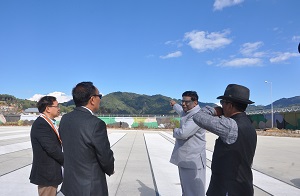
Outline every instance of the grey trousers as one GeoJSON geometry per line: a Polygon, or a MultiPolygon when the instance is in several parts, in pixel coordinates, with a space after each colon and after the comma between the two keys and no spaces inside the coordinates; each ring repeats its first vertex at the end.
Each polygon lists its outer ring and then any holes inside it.
{"type": "Polygon", "coordinates": [[[205,187],[206,171],[206,167],[202,169],[193,169],[178,167],[179,171],[179,175],[181,183],[182,193],[183,196],[205,196],[205,187]]]}

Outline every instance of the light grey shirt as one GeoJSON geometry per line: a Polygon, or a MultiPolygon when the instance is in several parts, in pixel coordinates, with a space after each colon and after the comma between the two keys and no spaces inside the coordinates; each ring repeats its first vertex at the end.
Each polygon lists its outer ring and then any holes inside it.
{"type": "Polygon", "coordinates": [[[216,112],[214,108],[209,106],[208,106],[201,108],[200,111],[193,115],[193,119],[196,124],[200,127],[205,129],[219,136],[221,140],[225,143],[229,144],[233,144],[237,139],[238,135],[238,127],[236,121],[231,118],[230,118],[223,116],[216,116],[216,112]]]}

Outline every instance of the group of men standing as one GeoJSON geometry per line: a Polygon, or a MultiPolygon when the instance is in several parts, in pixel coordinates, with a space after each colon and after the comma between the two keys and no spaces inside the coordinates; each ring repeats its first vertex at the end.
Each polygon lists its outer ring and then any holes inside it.
{"type": "Polygon", "coordinates": [[[207,106],[200,109],[198,102],[198,94],[194,91],[187,91],[182,94],[182,102],[181,106],[171,99],[170,103],[174,110],[181,116],[180,127],[173,130],[173,136],[176,140],[170,162],[178,166],[179,173],[182,191],[182,195],[187,196],[205,196],[206,156],[205,148],[206,144],[205,135],[206,130],[219,136],[215,143],[211,168],[212,173],[210,183],[206,195],[211,196],[238,196],[242,195],[247,196],[254,196],[253,183],[253,177],[251,168],[256,147],[257,139],[256,132],[245,112],[248,104],[255,103],[249,100],[250,92],[248,88],[237,84],[229,84],[223,95],[216,98],[220,100],[221,107],[213,107],[207,106]]]}
{"type": "Polygon", "coordinates": [[[81,82],[74,87],[72,91],[73,98],[76,108],[71,112],[62,117],[58,132],[53,119],[59,115],[59,106],[55,97],[50,96],[46,96],[40,99],[37,105],[41,115],[35,121],[32,126],[31,133],[31,138],[33,153],[33,160],[30,178],[31,183],[38,185],[38,191],[41,196],[53,196],[57,194],[57,186],[63,182],[60,194],[68,196],[108,195],[108,189],[105,174],[111,176],[114,172],[114,159],[113,152],[110,148],[110,144],[108,139],[106,125],[101,119],[97,118],[94,114],[99,108],[100,102],[102,96],[92,82],[81,82]]]}
{"type": "MultiPolygon", "coordinates": [[[[198,94],[194,91],[183,92],[181,106],[173,100],[169,101],[171,105],[180,116],[180,127],[173,130],[173,136],[176,140],[170,162],[178,166],[179,174],[183,196],[205,196],[206,156],[206,143],[205,136],[206,130],[219,136],[216,140],[211,169],[212,173],[210,184],[206,194],[210,196],[245,195],[253,195],[253,180],[251,168],[255,151],[257,139],[255,130],[245,113],[248,104],[255,103],[249,100],[250,92],[248,88],[235,84],[229,84],[223,95],[218,97],[222,107],[207,107],[200,108],[198,104],[198,94]]],[[[42,196],[49,196],[56,195],[58,185],[62,183],[61,192],[58,194],[69,196],[108,195],[108,189],[105,175],[112,175],[114,171],[114,158],[107,135],[106,124],[93,114],[98,110],[102,96],[92,82],[80,82],[71,90],[76,108],[71,112],[63,116],[58,131],[54,118],[60,115],[59,104],[55,97],[49,96],[42,97],[37,104],[38,109],[41,114],[34,122],[31,129],[31,138],[33,153],[33,160],[30,178],[31,183],[38,185],[38,193],[42,196]]]]}

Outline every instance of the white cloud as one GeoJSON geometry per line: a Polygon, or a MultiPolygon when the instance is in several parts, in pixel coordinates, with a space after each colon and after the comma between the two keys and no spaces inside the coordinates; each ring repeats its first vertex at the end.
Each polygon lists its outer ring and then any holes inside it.
{"type": "Polygon", "coordinates": [[[182,56],[182,52],[180,51],[175,51],[177,52],[170,53],[164,56],[161,56],[159,57],[163,59],[174,58],[182,56]]]}
{"type": "Polygon", "coordinates": [[[252,66],[261,66],[262,64],[262,63],[261,59],[257,58],[235,58],[237,59],[233,59],[228,61],[223,61],[220,65],[220,66],[229,67],[244,67],[249,66],[247,67],[252,66]]]}
{"type": "MultiPolygon", "coordinates": [[[[48,96],[52,96],[56,97],[56,98],[59,103],[63,103],[71,100],[72,98],[73,97],[65,94],[66,93],[60,92],[54,92],[47,94],[47,97],[48,96]]],[[[34,94],[36,95],[32,95],[34,96],[30,98],[27,100],[35,101],[39,101],[41,97],[46,96],[46,95],[40,94],[34,94]]]]}
{"type": "Polygon", "coordinates": [[[300,36],[294,36],[293,35],[292,40],[297,42],[300,41],[300,36]]]}
{"type": "Polygon", "coordinates": [[[213,7],[214,7],[214,10],[222,10],[223,8],[232,6],[237,5],[243,2],[245,0],[215,0],[213,7]]]}
{"type": "Polygon", "coordinates": [[[33,101],[37,101],[42,97],[46,95],[38,94],[33,95],[31,98],[27,99],[33,101]]]}
{"type": "Polygon", "coordinates": [[[264,57],[266,56],[266,52],[255,52],[255,54],[254,52],[252,56],[257,58],[264,57]]]}
{"type": "Polygon", "coordinates": [[[193,30],[195,31],[185,33],[184,39],[187,40],[188,40],[188,45],[199,52],[203,52],[207,50],[212,50],[223,47],[231,43],[233,41],[232,40],[226,37],[231,32],[229,30],[225,30],[222,32],[213,32],[209,33],[202,31],[197,31],[193,30]]]}
{"type": "Polygon", "coordinates": [[[273,63],[277,63],[285,61],[293,57],[299,57],[300,55],[297,53],[292,53],[286,52],[284,53],[278,53],[276,57],[270,58],[270,62],[273,63]]]}
{"type": "Polygon", "coordinates": [[[179,48],[183,46],[182,42],[180,40],[176,40],[174,41],[166,41],[165,44],[168,45],[174,45],[179,48]]]}
{"type": "Polygon", "coordinates": [[[243,44],[241,50],[240,48],[240,53],[245,56],[256,57],[260,57],[264,56],[265,53],[263,52],[254,52],[257,50],[262,46],[263,46],[263,42],[259,42],[249,43],[250,42],[243,44]]]}
{"type": "Polygon", "coordinates": [[[207,65],[211,65],[215,63],[214,62],[209,60],[207,61],[206,62],[207,65]]]}

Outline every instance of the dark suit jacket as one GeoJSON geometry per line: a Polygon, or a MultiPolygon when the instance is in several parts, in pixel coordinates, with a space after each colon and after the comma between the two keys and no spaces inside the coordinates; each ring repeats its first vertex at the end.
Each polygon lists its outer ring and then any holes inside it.
{"type": "Polygon", "coordinates": [[[112,150],[110,148],[110,144],[108,139],[106,125],[102,120],[91,114],[91,112],[82,107],[77,107],[71,112],[62,117],[59,130],[63,145],[65,161],[64,164],[64,178],[61,190],[64,195],[69,196],[88,196],[97,195],[101,196],[108,195],[108,191],[105,173],[109,175],[113,174],[114,168],[114,159],[112,150]]]}
{"type": "Polygon", "coordinates": [[[34,122],[32,126],[30,135],[31,137],[31,141],[33,153],[33,160],[31,172],[30,177],[30,182],[37,185],[52,186],[59,185],[62,181],[62,172],[61,167],[64,162],[64,158],[61,145],[57,136],[50,125],[42,117],[38,117],[34,122]]]}

